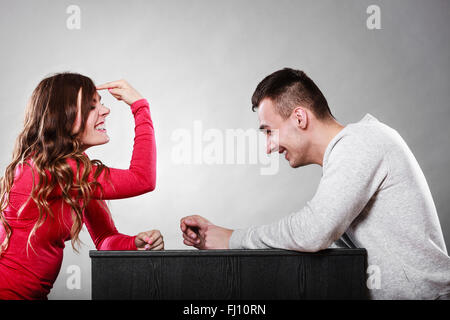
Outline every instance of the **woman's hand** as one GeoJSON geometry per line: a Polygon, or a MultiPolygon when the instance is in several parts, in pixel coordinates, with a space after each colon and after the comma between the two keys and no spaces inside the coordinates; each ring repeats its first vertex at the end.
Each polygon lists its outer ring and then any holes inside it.
{"type": "Polygon", "coordinates": [[[138,250],[163,250],[164,248],[164,244],[163,237],[161,234],[159,230],[152,230],[150,231],[142,232],[137,235],[135,239],[135,243],[138,250]]]}
{"type": "Polygon", "coordinates": [[[132,105],[134,102],[143,98],[128,82],[122,79],[123,80],[114,81],[103,84],[96,87],[97,90],[101,90],[108,89],[111,94],[118,100],[122,100],[128,104],[128,105],[132,105]]]}

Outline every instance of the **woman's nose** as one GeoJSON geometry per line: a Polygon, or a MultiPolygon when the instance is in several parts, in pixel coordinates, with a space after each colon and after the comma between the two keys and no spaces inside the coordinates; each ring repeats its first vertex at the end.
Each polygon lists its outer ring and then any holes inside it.
{"type": "Polygon", "coordinates": [[[107,107],[103,105],[102,106],[101,111],[101,115],[104,116],[108,115],[110,113],[110,109],[107,107]]]}

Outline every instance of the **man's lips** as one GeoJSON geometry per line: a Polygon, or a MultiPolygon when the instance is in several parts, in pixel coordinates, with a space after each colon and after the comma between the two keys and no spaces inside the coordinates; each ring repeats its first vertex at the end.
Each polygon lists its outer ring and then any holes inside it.
{"type": "Polygon", "coordinates": [[[283,148],[280,148],[279,151],[279,153],[283,154],[284,152],[285,155],[286,160],[288,155],[287,149],[283,148]]]}

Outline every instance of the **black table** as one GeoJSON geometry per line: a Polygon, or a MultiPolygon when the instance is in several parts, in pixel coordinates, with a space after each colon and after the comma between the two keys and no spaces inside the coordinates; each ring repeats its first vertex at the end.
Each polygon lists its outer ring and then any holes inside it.
{"type": "Polygon", "coordinates": [[[204,250],[126,251],[89,251],[92,262],[92,299],[141,299],[164,300],[180,299],[197,300],[236,300],[259,299],[263,300],[298,299],[366,299],[368,295],[366,284],[367,254],[366,249],[327,249],[316,253],[305,253],[283,250],[204,250]]]}

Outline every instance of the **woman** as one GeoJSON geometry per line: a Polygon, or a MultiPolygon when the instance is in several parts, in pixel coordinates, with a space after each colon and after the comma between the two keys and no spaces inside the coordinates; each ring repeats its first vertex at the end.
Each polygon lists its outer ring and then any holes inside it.
{"type": "Polygon", "coordinates": [[[65,240],[71,240],[73,249],[80,242],[78,236],[84,222],[98,250],[160,250],[164,248],[163,238],[158,230],[143,232],[134,237],[117,233],[105,200],[132,197],[154,190],[156,178],[156,151],[153,127],[148,102],[124,80],[111,82],[97,87],[88,77],[72,73],[60,73],[42,80],[34,91],[27,108],[23,130],[17,138],[12,160],[1,180],[0,209],[0,299],[46,299],[60,270],[65,240]],[[130,107],[135,120],[135,138],[131,162],[128,170],[108,168],[98,160],[90,160],[84,151],[90,147],[107,143],[109,139],[105,127],[105,119],[111,111],[100,102],[101,97],[96,91],[107,89],[114,97],[127,103],[130,107]]]}

